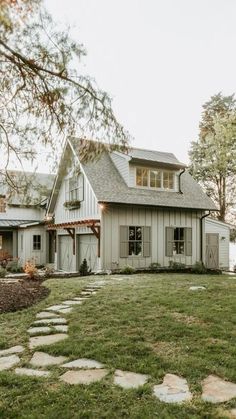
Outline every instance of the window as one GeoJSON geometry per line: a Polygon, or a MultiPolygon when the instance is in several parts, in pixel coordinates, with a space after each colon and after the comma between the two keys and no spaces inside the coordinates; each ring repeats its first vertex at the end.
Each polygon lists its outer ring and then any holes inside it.
{"type": "Polygon", "coordinates": [[[150,227],[136,226],[120,226],[120,257],[149,257],[151,252],[151,232],[150,234],[151,229],[150,227]]]}
{"type": "Polygon", "coordinates": [[[136,171],[136,182],[137,186],[143,186],[147,187],[148,185],[148,169],[142,168],[137,168],[136,171]]]}
{"type": "Polygon", "coordinates": [[[161,171],[154,170],[150,170],[150,187],[159,188],[163,187],[162,186],[162,175],[161,171]]]}
{"type": "Polygon", "coordinates": [[[174,233],[173,250],[173,254],[176,255],[180,255],[185,254],[185,241],[184,232],[184,228],[174,228],[174,233]]]}
{"type": "Polygon", "coordinates": [[[175,186],[175,181],[174,183],[175,176],[175,172],[171,171],[165,171],[154,169],[140,168],[136,168],[136,186],[142,187],[146,187],[160,189],[164,189],[173,190],[175,186]]]}
{"type": "Polygon", "coordinates": [[[0,212],[6,212],[6,202],[5,197],[0,197],[0,212]]]}
{"type": "Polygon", "coordinates": [[[129,227],[129,256],[140,256],[142,253],[142,228],[140,227],[135,227],[131,226],[133,227],[129,227]]]}
{"type": "Polygon", "coordinates": [[[175,227],[166,227],[166,256],[172,256],[179,255],[192,256],[192,228],[175,227]]]}
{"type": "Polygon", "coordinates": [[[174,176],[173,172],[169,172],[165,171],[164,173],[163,171],[163,188],[166,189],[173,189],[174,187],[174,176]]]}
{"type": "Polygon", "coordinates": [[[0,250],[4,249],[3,248],[3,237],[4,236],[0,235],[0,250]]]}
{"type": "Polygon", "coordinates": [[[33,250],[41,250],[41,235],[33,235],[33,250]]]}
{"type": "Polygon", "coordinates": [[[66,185],[66,201],[83,201],[84,197],[83,196],[84,187],[83,183],[83,175],[81,172],[77,177],[77,175],[72,177],[67,180],[66,185]]]}

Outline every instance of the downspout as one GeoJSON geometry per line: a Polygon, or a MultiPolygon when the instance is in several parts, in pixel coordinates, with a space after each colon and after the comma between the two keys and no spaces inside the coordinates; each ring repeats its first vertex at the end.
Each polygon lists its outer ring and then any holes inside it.
{"type": "Polygon", "coordinates": [[[201,215],[200,222],[200,260],[203,264],[203,219],[210,215],[211,211],[208,211],[208,213],[203,215],[202,217],[201,215]]]}
{"type": "Polygon", "coordinates": [[[179,177],[179,193],[182,194],[183,194],[182,190],[181,189],[181,179],[180,179],[182,174],[185,173],[186,168],[185,170],[185,168],[180,172],[179,177]]]}

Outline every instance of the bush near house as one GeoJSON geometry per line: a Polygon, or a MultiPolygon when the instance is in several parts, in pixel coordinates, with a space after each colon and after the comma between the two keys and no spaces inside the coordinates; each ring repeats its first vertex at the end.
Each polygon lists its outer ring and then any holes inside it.
{"type": "Polygon", "coordinates": [[[20,259],[16,258],[14,259],[10,261],[9,260],[6,266],[6,270],[11,273],[22,273],[23,271],[23,269],[21,265],[20,267],[19,260],[20,259]]]}
{"type": "Polygon", "coordinates": [[[91,273],[91,269],[89,269],[87,262],[87,261],[85,258],[80,266],[79,271],[79,272],[81,276],[86,276],[90,274],[91,273]]]}
{"type": "Polygon", "coordinates": [[[0,266],[0,278],[4,278],[5,277],[7,273],[6,269],[5,269],[0,266]]]}
{"type": "Polygon", "coordinates": [[[35,280],[39,278],[38,271],[37,267],[36,266],[34,261],[32,260],[30,260],[26,262],[23,269],[24,269],[24,272],[29,276],[27,277],[31,280],[35,280]]]}

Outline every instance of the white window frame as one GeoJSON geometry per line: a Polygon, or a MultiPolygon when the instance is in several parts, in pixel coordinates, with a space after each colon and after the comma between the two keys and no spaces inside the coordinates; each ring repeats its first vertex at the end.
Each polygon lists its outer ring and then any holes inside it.
{"type": "Polygon", "coordinates": [[[138,188],[142,188],[154,190],[169,191],[175,191],[176,189],[176,172],[172,170],[161,169],[155,168],[150,168],[139,166],[138,165],[135,169],[135,186],[138,188]],[[159,188],[150,186],[150,175],[151,171],[153,171],[160,172],[161,176],[161,187],[159,188]],[[147,186],[139,185],[137,183],[137,171],[138,169],[145,170],[147,170],[147,186]],[[173,176],[173,188],[164,188],[164,173],[171,173],[173,176]]]}
{"type": "Polygon", "coordinates": [[[65,181],[65,201],[80,201],[80,202],[84,200],[84,177],[82,173],[77,174],[79,175],[75,175],[68,177],[65,181]],[[71,182],[74,181],[76,182],[76,187],[72,189],[71,187],[70,189],[70,182],[71,182]],[[76,190],[76,197],[72,197],[72,192],[75,192],[76,190]]]}

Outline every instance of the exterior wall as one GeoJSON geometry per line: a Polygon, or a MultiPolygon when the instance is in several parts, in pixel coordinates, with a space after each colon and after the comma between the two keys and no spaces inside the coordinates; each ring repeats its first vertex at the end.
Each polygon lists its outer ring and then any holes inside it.
{"type": "Polygon", "coordinates": [[[35,263],[39,265],[46,264],[47,261],[46,254],[47,256],[46,239],[47,232],[44,226],[33,226],[35,227],[24,228],[18,229],[18,255],[20,264],[24,264],[28,259],[34,259],[35,263]],[[41,250],[33,250],[33,235],[41,235],[41,250]]]}
{"type": "Polygon", "coordinates": [[[189,266],[200,260],[200,218],[203,212],[199,211],[169,210],[143,208],[139,207],[111,206],[106,209],[102,216],[101,231],[101,257],[103,269],[119,269],[127,265],[130,265],[136,268],[145,268],[149,267],[151,263],[158,263],[162,266],[169,266],[170,260],[182,263],[189,266]],[[120,225],[137,226],[151,226],[151,256],[146,258],[137,256],[124,258],[120,258],[120,225]],[[192,256],[179,255],[170,257],[165,257],[165,227],[192,227],[192,256]]]}
{"type": "Polygon", "coordinates": [[[123,178],[127,185],[129,185],[129,164],[128,159],[118,153],[111,153],[111,157],[116,167],[123,178]]]}
{"type": "Polygon", "coordinates": [[[229,250],[230,234],[230,230],[229,226],[216,220],[208,219],[206,217],[205,222],[205,233],[218,233],[219,235],[219,268],[222,269],[229,269],[229,250]]]}
{"type": "Polygon", "coordinates": [[[81,203],[80,209],[70,210],[65,208],[64,204],[66,200],[66,181],[70,176],[68,173],[62,180],[60,189],[57,201],[55,208],[55,223],[61,223],[84,219],[89,218],[100,218],[100,212],[98,204],[96,198],[92,189],[84,174],[84,199],[81,203]]]}
{"type": "MultiPolygon", "coordinates": [[[[81,170],[84,176],[84,198],[79,209],[71,210],[65,208],[64,203],[66,200],[66,182],[70,176],[70,168],[67,174],[63,177],[55,208],[55,223],[63,223],[77,220],[75,221],[86,219],[100,219],[101,213],[97,200],[93,191],[81,167],[81,170]]],[[[82,234],[91,234],[91,229],[85,227],[75,228],[76,239],[75,244],[75,255],[72,255],[71,271],[78,271],[78,254],[79,250],[78,241],[77,235],[82,234]]],[[[58,246],[59,242],[58,237],[61,235],[68,235],[68,232],[64,229],[60,230],[57,230],[57,245],[56,247],[57,251],[55,254],[55,266],[58,270],[59,266],[59,252],[58,246]]]]}

